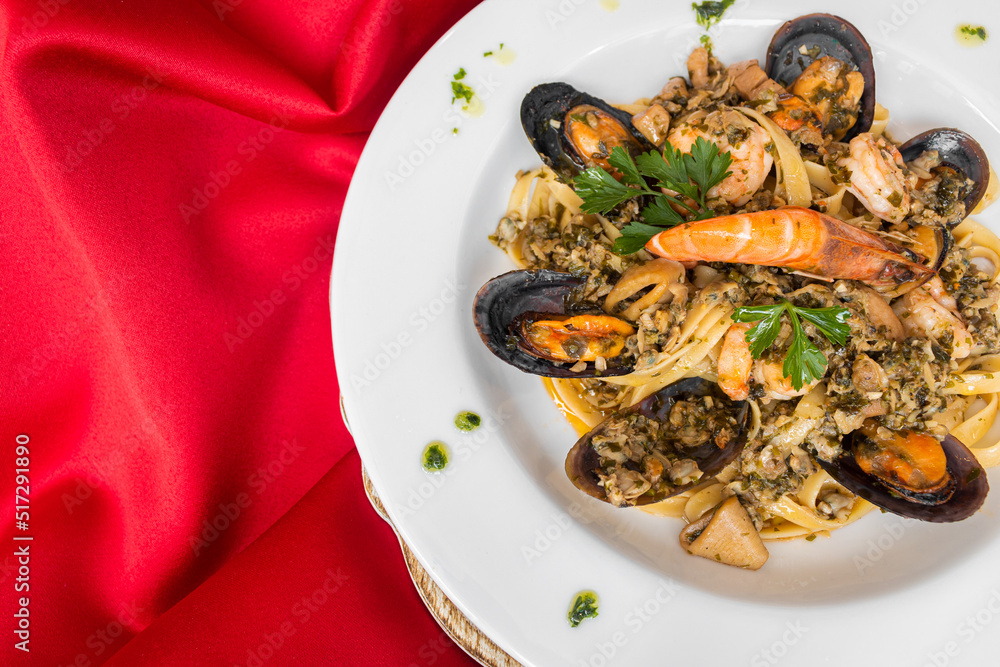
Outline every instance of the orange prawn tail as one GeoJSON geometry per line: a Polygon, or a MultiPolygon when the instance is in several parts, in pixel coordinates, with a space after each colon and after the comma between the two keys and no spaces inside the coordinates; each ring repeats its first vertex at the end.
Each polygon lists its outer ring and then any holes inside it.
{"type": "Polygon", "coordinates": [[[870,233],[830,216],[802,207],[784,207],[779,209],[732,215],[683,224],[660,233],[647,243],[646,249],[655,255],[682,262],[726,262],[780,267],[805,272],[826,280],[849,279],[863,281],[883,292],[901,293],[924,282],[934,275],[935,271],[902,255],[901,249],[870,233]]]}

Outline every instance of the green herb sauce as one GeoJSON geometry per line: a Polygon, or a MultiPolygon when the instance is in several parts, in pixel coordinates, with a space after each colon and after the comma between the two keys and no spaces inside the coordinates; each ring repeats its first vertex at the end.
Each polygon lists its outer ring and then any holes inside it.
{"type": "Polygon", "coordinates": [[[438,472],[444,470],[448,463],[448,451],[446,446],[443,442],[435,441],[429,444],[424,450],[422,456],[422,464],[426,472],[438,472]]]}
{"type": "Polygon", "coordinates": [[[481,417],[475,413],[470,411],[466,411],[458,414],[455,419],[455,425],[459,430],[466,431],[472,431],[476,429],[481,425],[482,421],[481,417]]]}
{"type": "Polygon", "coordinates": [[[588,618],[593,618],[598,616],[598,609],[599,603],[597,594],[592,591],[583,591],[578,593],[570,608],[567,616],[569,624],[573,627],[578,627],[582,621],[588,618]]]}
{"type": "Polygon", "coordinates": [[[695,12],[697,23],[707,30],[712,26],[720,21],[726,10],[734,4],[735,0],[723,0],[719,1],[707,0],[700,3],[692,3],[692,7],[695,12]]]}
{"type": "Polygon", "coordinates": [[[988,34],[984,26],[978,26],[970,24],[964,24],[957,27],[955,33],[956,38],[961,45],[971,47],[979,46],[985,43],[988,38],[988,34]]]}

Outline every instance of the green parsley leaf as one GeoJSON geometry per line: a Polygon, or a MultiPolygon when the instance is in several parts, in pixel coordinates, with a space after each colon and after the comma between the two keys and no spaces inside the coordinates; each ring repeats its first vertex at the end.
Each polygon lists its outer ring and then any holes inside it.
{"type": "Polygon", "coordinates": [[[695,188],[690,182],[682,154],[674,149],[670,144],[665,144],[663,155],[654,151],[638,156],[637,163],[644,174],[649,176],[657,181],[657,186],[673,190],[691,198],[695,198],[697,194],[695,188]]]}
{"type": "Polygon", "coordinates": [[[644,208],[641,213],[642,219],[649,225],[654,225],[660,227],[671,227],[683,223],[684,219],[675,209],[671,207],[665,198],[655,198],[653,202],[644,208]]]}
{"type": "Polygon", "coordinates": [[[466,76],[466,72],[464,68],[460,68],[457,73],[453,76],[454,80],[458,81],[462,79],[466,76]]]}
{"type": "Polygon", "coordinates": [[[815,325],[828,339],[840,345],[846,345],[847,339],[850,329],[846,323],[850,316],[850,312],[846,309],[841,307],[829,307],[816,309],[802,308],[795,308],[798,315],[815,325]]]}
{"type": "Polygon", "coordinates": [[[632,222],[622,229],[622,236],[615,240],[612,250],[616,253],[625,255],[634,253],[642,249],[651,238],[664,230],[660,227],[654,226],[637,222],[632,222]]]}
{"type": "Polygon", "coordinates": [[[816,309],[801,308],[785,300],[778,304],[737,308],[731,317],[736,322],[759,322],[746,332],[745,338],[749,345],[752,356],[758,359],[772,345],[780,331],[780,320],[782,313],[788,312],[793,328],[793,336],[782,367],[783,376],[790,378],[793,389],[798,390],[806,384],[823,377],[828,362],[820,349],[809,339],[802,328],[800,317],[814,324],[823,335],[836,344],[845,345],[850,328],[846,323],[851,313],[844,307],[832,307],[816,309]]]}
{"type": "Polygon", "coordinates": [[[608,159],[608,163],[618,171],[622,177],[622,182],[631,185],[644,186],[644,182],[634,161],[629,153],[620,147],[616,146],[612,150],[611,154],[608,159]]]}
{"type": "Polygon", "coordinates": [[[586,170],[574,179],[577,194],[583,199],[582,209],[589,213],[606,213],[617,206],[637,195],[638,191],[621,183],[605,170],[594,167],[586,170]]]}
{"type": "Polygon", "coordinates": [[[720,155],[718,147],[699,136],[693,145],[690,153],[684,155],[684,163],[690,177],[699,187],[703,195],[722,181],[730,174],[729,169],[733,161],[729,152],[720,155]]]}
{"type": "Polygon", "coordinates": [[[572,180],[576,191],[583,201],[582,209],[589,213],[605,214],[630,199],[642,196],[650,197],[652,201],[641,210],[639,222],[644,223],[644,227],[632,227],[628,240],[615,244],[616,252],[630,254],[640,249],[658,231],[650,232],[651,226],[664,227],[678,225],[688,219],[697,220],[714,216],[705,204],[705,193],[728,175],[731,158],[730,153],[720,154],[717,144],[698,139],[691,154],[684,154],[667,144],[663,153],[651,151],[634,158],[621,146],[613,147],[608,159],[609,164],[620,177],[620,182],[607,171],[596,167],[587,169],[572,180]],[[676,192],[678,197],[664,193],[659,188],[676,192]],[[678,209],[686,209],[688,214],[677,213],[678,209]],[[655,181],[650,187],[649,180],[655,181]]]}
{"type": "Polygon", "coordinates": [[[768,349],[776,338],[780,330],[780,318],[785,309],[784,304],[778,304],[771,306],[759,306],[739,308],[731,318],[738,322],[749,322],[758,321],[759,323],[747,331],[745,339],[749,345],[752,356],[757,359],[768,349]]]}
{"type": "Polygon", "coordinates": [[[790,378],[792,386],[796,391],[800,390],[804,385],[823,376],[828,360],[803,332],[799,319],[793,307],[788,309],[793,327],[793,339],[785,358],[782,369],[783,375],[790,378]]]}

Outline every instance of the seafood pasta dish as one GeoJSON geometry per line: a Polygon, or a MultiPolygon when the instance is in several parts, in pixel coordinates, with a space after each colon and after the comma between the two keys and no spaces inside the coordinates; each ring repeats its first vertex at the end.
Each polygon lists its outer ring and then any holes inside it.
{"type": "Polygon", "coordinates": [[[703,46],[690,53],[686,77],[667,78],[660,92],[631,104],[614,105],[564,83],[541,83],[524,97],[520,120],[542,166],[518,173],[508,207],[490,240],[508,255],[515,269],[488,282],[477,294],[473,319],[483,341],[496,356],[521,371],[537,375],[581,436],[568,452],[565,471],[578,490],[614,506],[684,520],[675,524],[683,551],[734,566],[758,570],[768,558],[766,540],[823,537],[877,509],[931,522],[963,521],[979,510],[989,490],[984,468],[1000,463],[1000,444],[987,442],[1000,397],[1000,240],[972,217],[996,199],[996,180],[980,145],[960,129],[934,129],[902,141],[886,132],[891,100],[877,100],[872,53],[859,31],[840,17],[817,13],[789,21],[776,32],[764,59],[725,64],[703,46]]]}

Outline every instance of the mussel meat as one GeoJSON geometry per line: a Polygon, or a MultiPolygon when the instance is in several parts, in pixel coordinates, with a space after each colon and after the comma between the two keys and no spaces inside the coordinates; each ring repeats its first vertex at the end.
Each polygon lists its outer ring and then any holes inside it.
{"type": "Polygon", "coordinates": [[[721,391],[716,383],[700,378],[688,378],[667,386],[633,406],[617,412],[582,437],[568,453],[565,466],[567,475],[576,487],[593,497],[619,507],[652,504],[678,494],[720,471],[738,456],[745,445],[748,404],[744,401],[733,401],[721,391]]]}
{"type": "Polygon", "coordinates": [[[545,163],[562,178],[568,181],[589,167],[600,167],[612,173],[617,172],[606,162],[613,148],[619,145],[634,156],[655,149],[633,124],[631,115],[565,83],[558,82],[538,85],[529,92],[522,101],[520,114],[523,128],[533,147],[545,163]]]}
{"type": "Polygon", "coordinates": [[[578,378],[621,375],[631,372],[633,364],[623,354],[627,340],[636,330],[626,321],[606,314],[593,307],[574,307],[574,293],[585,284],[585,280],[569,274],[548,270],[523,270],[509,272],[487,282],[479,291],[474,302],[473,314],[476,326],[484,343],[499,358],[524,372],[547,377],[578,378]]]}
{"type": "Polygon", "coordinates": [[[988,489],[985,471],[965,445],[949,434],[942,442],[927,434],[910,431],[892,432],[870,419],[859,429],[843,438],[842,455],[830,462],[819,460],[820,465],[842,485],[857,495],[886,510],[902,516],[938,523],[960,521],[974,514],[984,502],[988,489]]]}
{"type": "Polygon", "coordinates": [[[920,134],[901,145],[899,149],[904,161],[909,164],[926,152],[936,151],[941,164],[934,169],[934,173],[942,178],[942,182],[939,186],[939,198],[945,207],[956,199],[965,202],[965,215],[970,214],[985,194],[989,183],[990,173],[989,163],[985,152],[975,139],[963,131],[950,128],[938,128],[920,134]]]}
{"type": "Polygon", "coordinates": [[[873,122],[875,109],[875,70],[870,46],[857,28],[842,18],[828,14],[819,13],[804,16],[788,21],[777,30],[768,48],[765,71],[769,77],[793,93],[804,98],[818,108],[823,107],[825,129],[836,140],[847,141],[858,134],[869,130],[873,122]],[[834,109],[829,109],[832,91],[839,95],[853,95],[857,86],[849,71],[859,72],[864,80],[856,120],[853,112],[833,102],[834,109]],[[831,85],[823,85],[824,90],[816,90],[811,82],[829,80],[831,85]],[[843,63],[851,70],[846,72],[840,71],[841,67],[827,56],[843,63]],[[801,75],[808,70],[807,76],[799,81],[801,75]]]}

